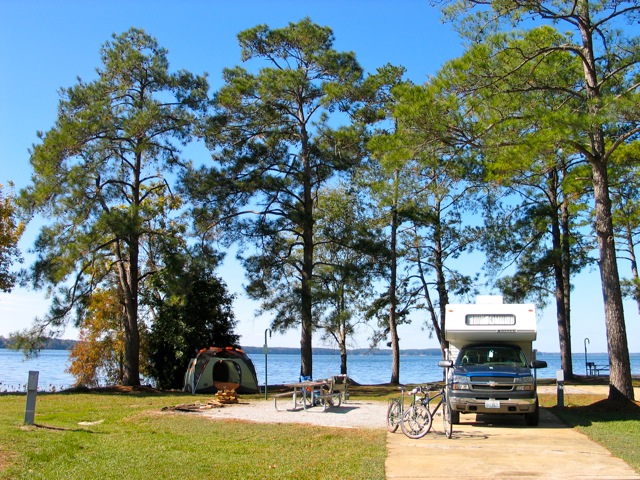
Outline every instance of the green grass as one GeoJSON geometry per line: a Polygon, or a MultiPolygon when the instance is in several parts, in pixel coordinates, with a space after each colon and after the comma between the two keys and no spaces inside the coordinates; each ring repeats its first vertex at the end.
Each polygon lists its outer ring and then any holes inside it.
{"type": "MultiPolygon", "coordinates": [[[[293,478],[332,479],[354,478],[385,479],[386,430],[324,428],[294,424],[255,424],[237,421],[212,421],[196,414],[163,412],[161,408],[197,401],[206,401],[211,397],[137,391],[128,393],[59,393],[38,395],[35,421],[39,426],[24,426],[26,396],[16,394],[0,395],[0,479],[76,479],[95,478],[125,480],[134,479],[200,479],[204,477],[226,478],[287,479],[293,478]],[[84,426],[81,422],[99,422],[84,426]]],[[[600,396],[570,395],[565,398],[565,408],[557,408],[555,395],[540,395],[541,405],[550,409],[564,421],[601,444],[640,472],[640,404],[612,404],[600,396]]],[[[399,394],[396,386],[362,386],[350,389],[355,399],[384,401],[399,394]]]]}
{"type": "Polygon", "coordinates": [[[162,407],[208,400],[209,397],[134,392],[113,394],[100,393],[38,394],[35,422],[38,426],[24,426],[25,395],[0,395],[0,479],[147,479],[246,478],[269,479],[298,478],[323,479],[354,478],[383,479],[386,447],[384,430],[358,430],[305,426],[293,424],[257,424],[235,421],[212,421],[195,414],[161,412],[162,407]],[[101,422],[88,425],[79,422],[101,422]]]}

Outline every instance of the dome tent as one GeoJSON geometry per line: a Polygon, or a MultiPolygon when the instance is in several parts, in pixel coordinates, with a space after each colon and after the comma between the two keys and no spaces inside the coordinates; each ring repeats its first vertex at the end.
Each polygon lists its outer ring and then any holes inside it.
{"type": "Polygon", "coordinates": [[[233,347],[209,347],[199,351],[196,357],[190,360],[186,373],[183,390],[193,393],[213,393],[223,389],[234,389],[238,393],[259,393],[255,368],[251,360],[243,350],[233,347]]]}

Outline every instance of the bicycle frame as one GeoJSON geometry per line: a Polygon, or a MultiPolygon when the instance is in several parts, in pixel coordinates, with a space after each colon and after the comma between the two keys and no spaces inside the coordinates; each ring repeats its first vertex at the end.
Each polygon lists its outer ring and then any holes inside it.
{"type": "Polygon", "coordinates": [[[425,397],[427,401],[423,404],[428,407],[432,415],[435,415],[442,405],[446,400],[446,392],[444,388],[434,395],[425,397]],[[438,402],[435,407],[431,410],[431,402],[439,398],[438,402]]]}
{"type": "MultiPolygon", "coordinates": [[[[451,411],[446,392],[447,384],[443,386],[438,386],[438,391],[435,395],[431,395],[432,388],[430,386],[420,387],[418,391],[425,395],[414,402],[403,414],[401,426],[404,434],[410,438],[415,439],[422,438],[431,430],[433,418],[442,406],[444,432],[449,439],[452,435],[452,419],[451,411]]],[[[418,393],[414,389],[414,401],[418,393]]]]}
{"type": "Polygon", "coordinates": [[[438,403],[433,410],[429,411],[433,417],[442,405],[443,419],[443,423],[444,431],[447,437],[451,439],[452,433],[452,418],[451,407],[448,400],[447,393],[447,388],[452,385],[449,383],[445,383],[437,394],[432,397],[429,397],[426,407],[428,409],[430,408],[429,403],[434,399],[440,397],[438,403]]]}

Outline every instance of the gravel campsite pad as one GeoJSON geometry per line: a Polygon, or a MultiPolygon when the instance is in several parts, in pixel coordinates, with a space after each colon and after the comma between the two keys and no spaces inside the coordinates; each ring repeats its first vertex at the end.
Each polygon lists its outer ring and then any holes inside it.
{"type": "Polygon", "coordinates": [[[351,401],[344,403],[339,407],[332,407],[325,411],[320,407],[314,407],[306,410],[300,409],[293,411],[276,411],[273,400],[246,400],[240,399],[239,403],[226,405],[216,408],[202,410],[199,414],[214,419],[233,419],[264,423],[300,423],[331,427],[358,428],[370,428],[379,429],[386,428],[386,418],[387,406],[386,402],[362,401],[351,401]]]}

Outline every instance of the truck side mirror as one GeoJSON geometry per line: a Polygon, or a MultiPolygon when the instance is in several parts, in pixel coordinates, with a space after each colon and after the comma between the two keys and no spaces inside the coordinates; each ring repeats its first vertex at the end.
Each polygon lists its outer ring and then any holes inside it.
{"type": "Polygon", "coordinates": [[[545,361],[536,360],[531,363],[531,368],[537,369],[540,368],[547,368],[547,362],[545,361]]]}
{"type": "MultiPolygon", "coordinates": [[[[451,360],[441,360],[438,362],[438,366],[445,368],[449,368],[453,366],[453,361],[451,360]]],[[[546,367],[546,364],[545,365],[546,367]]]]}

